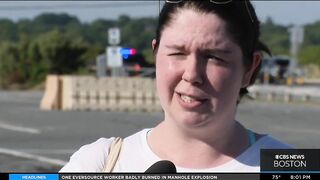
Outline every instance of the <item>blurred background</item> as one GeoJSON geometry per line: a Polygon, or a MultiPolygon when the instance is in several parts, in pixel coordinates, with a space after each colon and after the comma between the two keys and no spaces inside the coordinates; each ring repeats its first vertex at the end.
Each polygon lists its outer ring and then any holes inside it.
{"type": "MultiPolygon", "coordinates": [[[[0,4],[0,172],[56,172],[80,146],[94,141],[101,137],[121,136],[125,137],[143,128],[152,127],[162,119],[162,111],[156,108],[151,111],[141,110],[129,111],[125,109],[116,110],[104,109],[81,108],[69,108],[66,112],[63,104],[42,109],[41,104],[48,90],[48,75],[60,76],[65,75],[92,77],[96,80],[108,77],[117,77],[154,79],[154,60],[152,56],[151,41],[155,34],[157,19],[162,2],[155,1],[3,1],[0,4]]],[[[237,119],[258,132],[270,134],[298,148],[320,148],[319,115],[320,111],[320,1],[253,1],[257,13],[261,21],[261,40],[270,47],[273,57],[266,55],[256,85],[252,89],[252,94],[239,105],[237,119]]],[[[61,103],[61,99],[60,94],[56,102],[61,103]]],[[[57,85],[57,95],[61,91],[57,85]]],[[[108,91],[112,87],[105,87],[108,91]]],[[[156,99],[151,101],[156,104],[156,99]]],[[[98,99],[99,95],[93,97],[98,99]]]]}

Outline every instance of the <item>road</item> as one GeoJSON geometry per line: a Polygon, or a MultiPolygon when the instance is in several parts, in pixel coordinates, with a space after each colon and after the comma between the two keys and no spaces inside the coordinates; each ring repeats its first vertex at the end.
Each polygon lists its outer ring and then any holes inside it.
{"type": "MultiPolygon", "coordinates": [[[[100,137],[105,137],[118,136],[125,137],[141,129],[154,126],[162,119],[162,113],[143,113],[107,112],[71,111],[67,112],[55,111],[40,111],[39,104],[43,93],[39,91],[21,92],[17,91],[13,92],[0,91],[0,172],[45,172],[56,171],[60,169],[62,164],[66,162],[71,154],[78,149],[81,145],[93,142],[100,137]]],[[[237,119],[247,126],[261,133],[267,133],[292,145],[298,148],[320,148],[320,131],[318,130],[320,126],[320,106],[260,102],[247,100],[240,103],[237,115],[237,119]]]]}

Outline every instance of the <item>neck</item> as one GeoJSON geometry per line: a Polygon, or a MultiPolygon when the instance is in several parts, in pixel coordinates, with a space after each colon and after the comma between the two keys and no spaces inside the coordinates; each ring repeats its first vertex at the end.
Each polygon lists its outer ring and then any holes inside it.
{"type": "Polygon", "coordinates": [[[234,120],[230,125],[223,127],[219,127],[208,129],[206,127],[193,130],[183,129],[172,124],[170,124],[171,121],[163,121],[153,130],[148,140],[148,142],[153,152],[162,159],[169,159],[179,166],[189,168],[202,168],[215,167],[233,159],[242,153],[248,146],[248,142],[245,128],[234,120]]]}

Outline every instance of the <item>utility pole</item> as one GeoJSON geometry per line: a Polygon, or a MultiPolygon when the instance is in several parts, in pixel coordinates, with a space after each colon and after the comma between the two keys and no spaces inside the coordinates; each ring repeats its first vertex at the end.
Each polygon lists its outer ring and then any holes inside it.
{"type": "Polygon", "coordinates": [[[300,49],[300,45],[303,43],[304,35],[304,30],[303,26],[294,26],[289,29],[290,35],[290,54],[291,58],[294,62],[295,66],[297,64],[298,58],[298,54],[300,49]]]}
{"type": "Polygon", "coordinates": [[[289,29],[290,35],[290,51],[291,61],[289,65],[287,81],[286,85],[291,85],[298,82],[297,80],[302,78],[298,77],[302,75],[299,69],[298,68],[298,55],[300,48],[301,44],[303,43],[304,35],[304,30],[303,26],[294,26],[289,29]]]}

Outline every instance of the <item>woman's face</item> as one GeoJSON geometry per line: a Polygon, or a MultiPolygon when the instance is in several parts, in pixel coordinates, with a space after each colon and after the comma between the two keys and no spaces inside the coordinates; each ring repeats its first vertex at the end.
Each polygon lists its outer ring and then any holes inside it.
{"type": "MultiPolygon", "coordinates": [[[[184,9],[177,12],[169,24],[164,28],[156,56],[156,75],[157,89],[160,99],[160,101],[165,113],[165,120],[169,120],[185,127],[199,127],[214,124],[229,123],[234,120],[237,100],[240,88],[247,85],[252,74],[246,72],[245,68],[242,62],[242,53],[240,47],[232,41],[226,29],[226,25],[224,21],[214,14],[210,14],[200,13],[190,9],[184,9]]],[[[153,46],[156,43],[154,39],[153,46]]]]}

